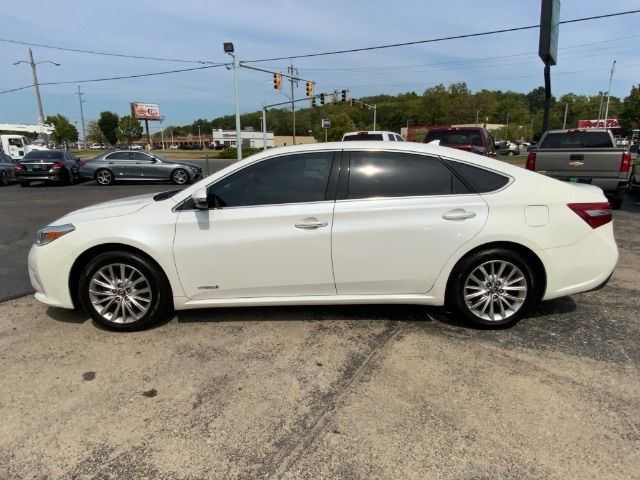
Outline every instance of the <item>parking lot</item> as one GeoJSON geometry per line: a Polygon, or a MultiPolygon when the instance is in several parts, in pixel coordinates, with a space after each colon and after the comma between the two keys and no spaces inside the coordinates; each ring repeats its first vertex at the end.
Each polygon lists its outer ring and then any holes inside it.
{"type": "Polygon", "coordinates": [[[46,307],[25,294],[29,291],[25,257],[37,228],[73,209],[113,198],[174,188],[169,185],[134,184],[99,187],[92,182],[68,187],[0,188],[0,248],[3,260],[0,271],[0,351],[3,373],[0,379],[0,478],[161,478],[172,479],[221,478],[514,478],[637,478],[640,470],[640,351],[637,340],[640,330],[640,203],[630,196],[613,221],[621,257],[611,282],[604,289],[544,303],[515,327],[503,330],[471,330],[443,309],[405,306],[313,307],[221,309],[179,312],[169,322],[144,332],[122,334],[101,330],[82,313],[46,307]]]}

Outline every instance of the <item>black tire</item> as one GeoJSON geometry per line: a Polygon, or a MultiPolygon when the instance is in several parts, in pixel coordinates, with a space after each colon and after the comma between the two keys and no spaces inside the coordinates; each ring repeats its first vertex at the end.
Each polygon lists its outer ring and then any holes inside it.
{"type": "Polygon", "coordinates": [[[508,152],[508,156],[516,156],[516,152],[512,150],[508,152]]]}
{"type": "Polygon", "coordinates": [[[538,288],[538,283],[528,261],[520,254],[511,250],[500,248],[491,248],[470,254],[459,262],[454,269],[449,279],[447,290],[447,304],[455,314],[474,326],[489,327],[504,327],[514,325],[525,315],[527,311],[539,299],[538,288]],[[493,264],[495,276],[485,277],[480,274],[480,278],[473,276],[482,282],[476,282],[472,277],[482,266],[489,275],[493,264]],[[507,264],[503,273],[498,277],[498,270],[503,263],[507,264]],[[483,307],[490,310],[485,312],[486,317],[478,314],[478,310],[483,307]],[[509,303],[513,303],[513,309],[505,308],[509,303]],[[511,294],[518,296],[517,301],[511,299],[511,294]],[[472,295],[473,299],[465,299],[466,295],[472,295]],[[526,290],[515,290],[526,286],[526,290]],[[513,282],[521,276],[522,280],[513,282]],[[508,276],[512,271],[514,276],[508,276]],[[510,292],[505,292],[502,287],[510,292]]]}
{"type": "Polygon", "coordinates": [[[6,171],[2,170],[1,172],[0,170],[0,186],[8,186],[9,184],[9,180],[6,171]]]}
{"type": "Polygon", "coordinates": [[[98,324],[108,329],[118,331],[133,331],[145,329],[157,323],[173,312],[171,289],[164,274],[155,263],[138,254],[124,251],[112,251],[97,255],[84,267],[79,277],[77,297],[85,312],[98,324]],[[107,283],[99,273],[103,268],[107,273],[107,277],[117,281],[107,283]],[[95,274],[102,284],[91,283],[95,274]],[[148,306],[147,311],[137,308],[135,304],[148,306]],[[121,274],[120,265],[124,265],[124,275],[121,274]],[[103,285],[114,285],[113,289],[108,289],[103,285]],[[139,319],[132,313],[140,313],[139,319]],[[108,266],[112,266],[110,275],[108,266]],[[122,283],[122,277],[128,278],[122,283]],[[96,309],[100,306],[102,313],[96,309]],[[141,292],[148,289],[150,292],[141,292]]]}
{"type": "Polygon", "coordinates": [[[624,199],[624,195],[619,195],[621,196],[617,196],[610,199],[610,203],[612,210],[619,210],[622,206],[624,199]]]}
{"type": "Polygon", "coordinates": [[[21,188],[22,187],[29,187],[30,185],[30,181],[26,180],[28,181],[20,181],[21,188]]]}
{"type": "Polygon", "coordinates": [[[63,185],[67,185],[69,186],[74,184],[75,182],[75,178],[73,172],[70,170],[64,170],[64,171],[60,173],[60,181],[63,185]]]}
{"type": "Polygon", "coordinates": [[[177,168],[171,174],[171,180],[174,184],[179,185],[185,185],[190,183],[190,178],[188,173],[185,169],[177,168]]]}
{"type": "Polygon", "coordinates": [[[95,172],[94,178],[99,185],[104,186],[112,185],[114,182],[114,176],[112,171],[108,169],[100,169],[95,172]]]}

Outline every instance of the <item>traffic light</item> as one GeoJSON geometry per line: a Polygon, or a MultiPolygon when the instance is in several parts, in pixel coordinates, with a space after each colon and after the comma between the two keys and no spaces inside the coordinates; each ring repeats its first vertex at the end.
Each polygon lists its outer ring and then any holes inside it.
{"type": "Polygon", "coordinates": [[[283,89],[282,88],[282,75],[279,73],[274,73],[273,76],[273,88],[279,90],[283,89]]]}
{"type": "Polygon", "coordinates": [[[347,90],[342,90],[341,93],[341,100],[342,102],[346,102],[347,98],[347,90]]]}
{"type": "Polygon", "coordinates": [[[314,86],[313,82],[309,81],[307,81],[306,84],[306,96],[309,97],[313,97],[314,93],[314,86]]]}
{"type": "Polygon", "coordinates": [[[314,108],[317,106],[316,102],[316,98],[314,97],[312,97],[311,100],[311,107],[314,108]]]}
{"type": "Polygon", "coordinates": [[[321,93],[319,99],[320,97],[320,105],[324,106],[325,104],[325,94],[323,93],[321,93]]]}

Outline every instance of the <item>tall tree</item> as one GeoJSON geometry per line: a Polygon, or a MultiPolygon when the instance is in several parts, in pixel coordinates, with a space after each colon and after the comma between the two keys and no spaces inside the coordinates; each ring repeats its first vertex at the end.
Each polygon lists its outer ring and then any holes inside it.
{"type": "Polygon", "coordinates": [[[86,132],[88,140],[96,143],[103,144],[107,142],[106,138],[104,134],[100,128],[96,120],[92,120],[87,123],[86,132]]]}
{"type": "Polygon", "coordinates": [[[117,132],[119,117],[116,113],[108,111],[101,112],[97,123],[107,140],[110,144],[115,145],[117,141],[117,132]]]}
{"type": "Polygon", "coordinates": [[[116,130],[117,139],[124,143],[129,144],[133,141],[140,139],[142,136],[143,130],[140,122],[131,116],[127,115],[122,117],[119,121],[117,131],[116,130]]]}
{"type": "Polygon", "coordinates": [[[631,133],[631,130],[640,128],[640,85],[633,85],[629,95],[624,100],[622,110],[620,114],[621,126],[625,134],[631,133]]]}
{"type": "Polygon", "coordinates": [[[51,116],[46,116],[45,122],[54,126],[54,130],[52,134],[52,137],[56,144],[63,143],[67,150],[70,142],[78,141],[78,130],[74,125],[70,123],[68,119],[62,115],[58,114],[51,116]]]}

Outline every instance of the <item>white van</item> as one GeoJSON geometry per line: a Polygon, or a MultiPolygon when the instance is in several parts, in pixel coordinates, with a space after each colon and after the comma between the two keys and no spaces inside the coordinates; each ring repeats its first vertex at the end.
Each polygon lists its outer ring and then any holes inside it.
{"type": "Polygon", "coordinates": [[[404,142],[405,140],[402,136],[396,133],[388,131],[360,131],[356,132],[348,132],[343,135],[342,141],[395,141],[404,142]]]}
{"type": "Polygon", "coordinates": [[[46,150],[47,148],[43,142],[38,142],[38,139],[32,142],[31,142],[25,137],[21,135],[9,134],[2,134],[0,137],[0,151],[2,151],[14,160],[19,160],[23,158],[26,153],[35,150],[46,150]]]}

